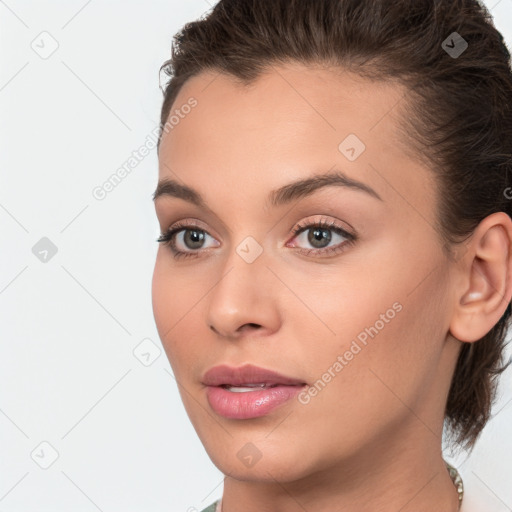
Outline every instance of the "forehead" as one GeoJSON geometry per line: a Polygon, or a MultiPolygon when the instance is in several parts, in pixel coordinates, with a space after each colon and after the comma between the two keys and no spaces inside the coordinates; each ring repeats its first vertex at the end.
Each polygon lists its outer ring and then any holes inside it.
{"type": "Polygon", "coordinates": [[[370,184],[382,197],[397,200],[397,195],[428,210],[428,197],[433,185],[430,175],[420,162],[412,160],[399,129],[400,117],[407,93],[406,87],[394,82],[374,82],[338,69],[286,64],[270,68],[251,84],[245,86],[228,75],[212,71],[204,72],[186,82],[177,97],[171,110],[178,122],[162,137],[159,154],[160,162],[159,169],[160,177],[176,177],[206,193],[220,180],[230,185],[225,197],[243,187],[253,189],[255,194],[281,186],[287,182],[337,167],[350,176],[370,184]],[[193,100],[196,105],[191,109],[182,107],[193,100]]]}
{"type": "MultiPolygon", "coordinates": [[[[250,83],[244,84],[234,77],[212,70],[201,73],[185,82],[171,109],[170,115],[178,112],[193,97],[199,104],[193,111],[205,114],[200,121],[206,131],[214,125],[225,130],[231,127],[235,132],[238,127],[251,128],[255,131],[261,129],[271,135],[284,127],[293,128],[281,132],[281,140],[288,134],[295,138],[297,131],[302,130],[311,138],[313,131],[334,132],[338,138],[350,130],[362,138],[366,135],[374,137],[380,132],[385,133],[387,139],[395,133],[399,118],[400,106],[405,104],[407,89],[396,81],[370,81],[350,72],[337,68],[289,63],[269,67],[250,83]]],[[[188,117],[196,120],[199,116],[192,113],[188,117]]],[[[172,131],[179,132],[174,125],[172,131]]]]}

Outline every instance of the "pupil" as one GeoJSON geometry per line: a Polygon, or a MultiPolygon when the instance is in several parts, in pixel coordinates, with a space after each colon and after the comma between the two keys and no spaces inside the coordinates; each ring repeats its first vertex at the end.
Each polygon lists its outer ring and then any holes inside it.
{"type": "Polygon", "coordinates": [[[203,231],[195,230],[187,230],[187,232],[190,236],[186,236],[184,237],[185,243],[189,248],[193,249],[200,248],[204,239],[204,233],[203,231]]]}
{"type": "Polygon", "coordinates": [[[325,246],[330,242],[331,238],[330,230],[326,228],[316,228],[309,231],[310,235],[308,236],[308,240],[314,247],[321,248],[325,246]]]}

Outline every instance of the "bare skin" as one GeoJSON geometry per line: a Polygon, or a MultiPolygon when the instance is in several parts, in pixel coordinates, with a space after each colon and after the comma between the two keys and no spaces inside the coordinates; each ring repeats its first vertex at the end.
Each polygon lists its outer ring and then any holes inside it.
{"type": "Polygon", "coordinates": [[[369,82],[351,74],[289,64],[272,68],[247,89],[226,76],[209,71],[189,80],[176,98],[173,110],[195,97],[198,105],[162,138],[159,154],[159,179],[171,178],[198,191],[209,209],[164,194],[154,200],[162,234],[180,221],[206,233],[202,247],[187,245],[186,228],[176,236],[177,249],[192,255],[176,260],[169,245],[159,246],[153,278],[153,306],[156,324],[189,417],[212,462],[225,474],[222,512],[379,512],[456,512],[459,498],[442,460],[441,439],[445,402],[461,344],[477,341],[497,323],[512,297],[512,221],[502,212],[484,218],[469,241],[455,250],[455,263],[446,258],[435,230],[434,186],[432,171],[406,151],[397,130],[400,104],[405,90],[394,84],[369,82]],[[243,420],[223,418],[210,408],[201,380],[205,371],[221,362],[235,367],[250,363],[314,384],[340,357],[347,363],[307,404],[292,399],[263,417],[243,420]],[[265,203],[269,192],[288,183],[337,169],[372,188],[381,199],[358,189],[330,185],[277,207],[265,203]],[[348,238],[327,228],[332,240],[324,247],[312,245],[307,236],[322,219],[358,237],[351,245],[348,238]],[[355,134],[367,147],[353,162],[346,158],[338,146],[350,134],[355,134]],[[235,250],[250,235],[264,251],[249,264],[235,250]],[[374,325],[382,326],[350,360],[344,356],[360,333],[374,325]],[[257,463],[248,468],[236,454],[250,441],[262,456],[257,463]],[[294,235],[293,230],[298,224],[314,226],[294,235]]]}

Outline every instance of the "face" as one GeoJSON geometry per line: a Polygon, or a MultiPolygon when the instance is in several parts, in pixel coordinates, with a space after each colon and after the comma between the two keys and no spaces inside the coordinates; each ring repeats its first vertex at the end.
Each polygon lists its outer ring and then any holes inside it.
{"type": "Polygon", "coordinates": [[[458,350],[449,334],[452,274],[435,231],[435,198],[432,172],[408,153],[398,130],[398,117],[405,90],[396,84],[370,82],[340,71],[289,64],[273,68],[247,88],[225,75],[207,72],[188,80],[171,109],[179,113],[162,139],[159,154],[159,180],[169,179],[194,190],[203,201],[198,205],[178,187],[165,188],[154,201],[161,233],[176,229],[170,244],[160,244],[153,276],[153,307],[156,324],[189,418],[216,467],[239,480],[297,480],[346,463],[353,457],[370,457],[397,439],[440,443],[444,405],[458,350]],[[265,413],[248,417],[231,417],[212,407],[203,379],[206,371],[222,363],[234,368],[251,364],[306,383],[290,391],[291,398],[268,410],[269,391],[217,391],[233,411],[240,400],[265,413]],[[333,173],[346,177],[345,182],[326,179],[294,188],[293,183],[333,173]],[[250,398],[249,393],[263,393],[260,401],[250,398]]]}

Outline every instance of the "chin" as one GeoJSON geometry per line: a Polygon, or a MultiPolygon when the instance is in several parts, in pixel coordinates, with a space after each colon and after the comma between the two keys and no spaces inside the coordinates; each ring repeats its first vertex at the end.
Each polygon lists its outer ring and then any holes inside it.
{"type": "Polygon", "coordinates": [[[282,482],[292,482],[306,477],[312,470],[312,464],[309,464],[303,449],[291,445],[284,450],[282,441],[278,447],[266,440],[252,442],[245,436],[242,440],[235,436],[221,446],[203,443],[208,454],[214,465],[224,474],[238,480],[245,481],[275,482],[276,480],[282,482]]]}

